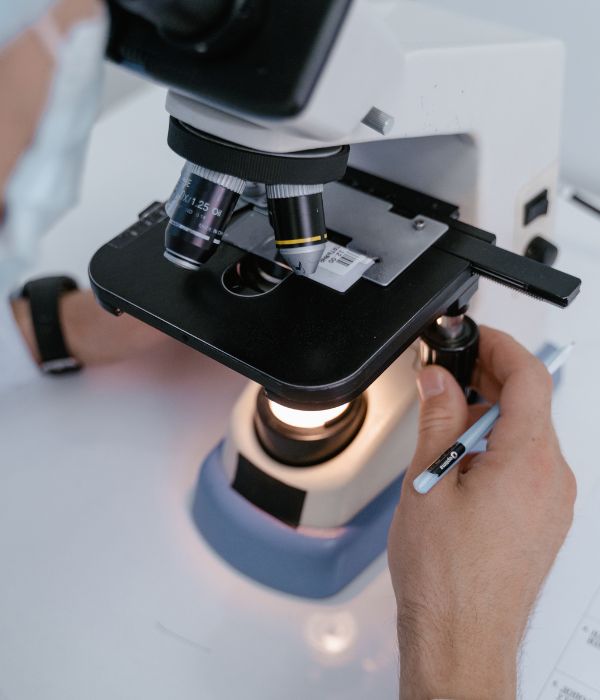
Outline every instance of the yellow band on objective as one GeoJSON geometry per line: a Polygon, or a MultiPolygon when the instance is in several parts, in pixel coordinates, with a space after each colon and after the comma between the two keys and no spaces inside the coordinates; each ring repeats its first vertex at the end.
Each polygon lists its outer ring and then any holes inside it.
{"type": "Polygon", "coordinates": [[[294,245],[304,243],[310,243],[319,241],[324,240],[328,237],[326,234],[305,238],[301,238],[285,240],[276,240],[276,246],[287,245],[294,245]]]}

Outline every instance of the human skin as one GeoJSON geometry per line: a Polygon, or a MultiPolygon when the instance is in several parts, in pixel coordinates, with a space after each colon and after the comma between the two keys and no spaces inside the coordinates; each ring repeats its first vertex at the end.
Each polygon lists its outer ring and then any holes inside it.
{"type": "MultiPolygon", "coordinates": [[[[28,29],[0,49],[0,193],[4,192],[8,181],[19,157],[32,141],[47,100],[55,67],[53,58],[32,29],[28,29]]],[[[91,17],[102,9],[100,0],[60,0],[48,10],[52,15],[59,30],[64,37],[76,22],[91,17]]],[[[2,212],[2,199],[0,195],[0,216],[2,212]]]]}
{"type": "MultiPolygon", "coordinates": [[[[12,41],[0,49],[0,220],[3,212],[3,193],[18,159],[32,141],[45,106],[54,72],[54,60],[32,29],[28,29],[12,41]]],[[[59,310],[67,347],[72,355],[87,366],[125,358],[136,352],[163,341],[165,336],[130,317],[115,318],[100,308],[89,291],[69,293],[60,299],[59,310]]],[[[52,5],[49,10],[60,32],[65,36],[75,23],[93,16],[104,8],[100,0],[61,0],[52,5]]],[[[16,321],[35,361],[40,360],[34,335],[27,300],[12,301],[12,309],[16,321]]]]}
{"type": "Polygon", "coordinates": [[[570,527],[576,493],[576,481],[561,452],[551,419],[552,380],[542,363],[506,334],[482,326],[479,358],[473,385],[490,402],[500,401],[501,415],[489,437],[487,451],[464,461],[426,495],[417,494],[411,481],[437,458],[487,407],[468,407],[461,390],[451,375],[440,367],[426,367],[417,378],[421,404],[418,446],[404,482],[401,498],[391,527],[388,545],[389,564],[397,603],[398,637],[400,653],[400,697],[404,700],[443,698],[507,700],[516,696],[518,650],[532,606],[570,527]]]}
{"type": "MultiPolygon", "coordinates": [[[[66,346],[72,356],[85,366],[100,365],[125,359],[164,343],[176,342],[158,331],[128,315],[116,317],[102,309],[95,300],[90,290],[67,293],[59,299],[59,313],[66,346]]],[[[24,339],[35,362],[40,362],[28,301],[24,299],[17,299],[12,302],[13,313],[24,339]]]]}

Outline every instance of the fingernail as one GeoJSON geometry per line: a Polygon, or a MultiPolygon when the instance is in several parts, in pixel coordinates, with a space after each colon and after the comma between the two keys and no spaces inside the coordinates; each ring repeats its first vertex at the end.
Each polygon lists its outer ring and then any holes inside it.
{"type": "Polygon", "coordinates": [[[443,373],[434,367],[427,367],[420,372],[417,376],[417,385],[420,396],[422,400],[426,400],[444,393],[444,378],[443,373]]]}

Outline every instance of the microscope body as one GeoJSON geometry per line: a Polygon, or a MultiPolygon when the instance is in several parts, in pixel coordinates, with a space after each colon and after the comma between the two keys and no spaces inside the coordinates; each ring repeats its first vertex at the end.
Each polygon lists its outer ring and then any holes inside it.
{"type": "MultiPolygon", "coordinates": [[[[167,98],[167,111],[178,119],[211,134],[249,148],[280,154],[351,144],[349,165],[459,206],[460,220],[495,233],[499,246],[523,255],[533,238],[553,241],[563,89],[564,47],[558,40],[540,37],[406,0],[383,2],[359,0],[349,4],[326,61],[308,99],[299,112],[286,117],[225,110],[219,105],[211,105],[171,88],[167,98]]],[[[544,313],[512,295],[487,294],[483,289],[474,300],[477,315],[493,324],[510,317],[513,331],[532,347],[544,339],[544,313]]]]}
{"type": "MultiPolygon", "coordinates": [[[[218,252],[200,266],[177,269],[160,255],[165,227],[188,231],[170,199],[166,212],[158,206],[95,255],[89,272],[98,300],[111,311],[131,313],[253,379],[235,406],[226,438],[207,459],[201,471],[193,507],[194,520],[212,546],[241,571],[280,590],[311,597],[330,596],[349,582],[383,549],[402,479],[416,442],[415,342],[440,317],[462,318],[468,305],[485,321],[510,317],[526,342],[535,346],[545,337],[542,317],[509,294],[475,293],[481,274],[564,307],[578,294],[579,280],[520,257],[533,237],[552,238],[562,90],[563,52],[561,44],[403,0],[329,0],[313,7],[321,23],[311,29],[311,51],[298,45],[298,66],[290,55],[282,70],[289,83],[277,82],[277,61],[285,59],[285,42],[279,37],[268,54],[266,38],[236,56],[213,57],[205,64],[207,89],[199,89],[194,71],[177,69],[178,52],[166,45],[164,62],[143,51],[151,43],[152,31],[126,32],[118,8],[109,55],[170,85],[166,107],[171,116],[170,144],[217,187],[238,187],[240,197],[227,231],[218,231],[218,252]],[[312,275],[289,259],[286,241],[275,231],[278,257],[271,228],[282,209],[282,186],[288,201],[309,202],[312,213],[294,209],[298,222],[325,221],[327,230],[303,240],[321,245],[312,275]],[[320,163],[335,159],[350,144],[349,166],[341,182],[319,181],[320,163]],[[306,427],[298,416],[288,421],[277,414],[281,406],[307,414],[341,408],[335,417],[306,427]],[[217,79],[236,67],[244,79],[232,97],[217,79]],[[128,281],[128,272],[136,264],[147,271],[148,280],[128,281]],[[240,180],[233,185],[212,175],[215,169],[240,180]],[[209,163],[199,162],[196,139],[209,163]],[[248,180],[259,185],[249,196],[248,180]]],[[[283,26],[299,9],[283,3],[274,8],[263,28],[278,36],[274,15],[283,26]]],[[[173,194],[189,204],[189,173],[173,194]]],[[[180,263],[179,253],[169,252],[168,259],[180,263]]]]}
{"type": "MultiPolygon", "coordinates": [[[[498,244],[522,253],[532,229],[523,222],[526,203],[546,189],[550,202],[555,196],[562,100],[564,49],[560,42],[451,13],[409,0],[386,1],[360,0],[351,3],[309,99],[296,115],[276,118],[226,110],[170,89],[166,110],[176,118],[199,129],[245,147],[273,153],[287,153],[351,144],[350,165],[458,205],[462,220],[497,233],[498,244]],[[368,117],[373,107],[384,115],[379,121],[368,117]]],[[[536,220],[534,230],[544,236],[552,237],[553,208],[536,220]]]]}

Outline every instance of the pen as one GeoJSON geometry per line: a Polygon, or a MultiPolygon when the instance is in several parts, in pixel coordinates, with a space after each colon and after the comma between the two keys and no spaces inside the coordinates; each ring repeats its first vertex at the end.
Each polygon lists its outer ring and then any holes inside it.
{"type": "MultiPolygon", "coordinates": [[[[426,494],[454,467],[459,463],[462,459],[493,427],[500,414],[499,405],[497,402],[478,420],[447,450],[426,470],[414,478],[413,485],[416,491],[421,494],[426,494]]],[[[571,343],[563,348],[552,350],[540,358],[552,376],[564,363],[575,344],[571,343]]]]}

